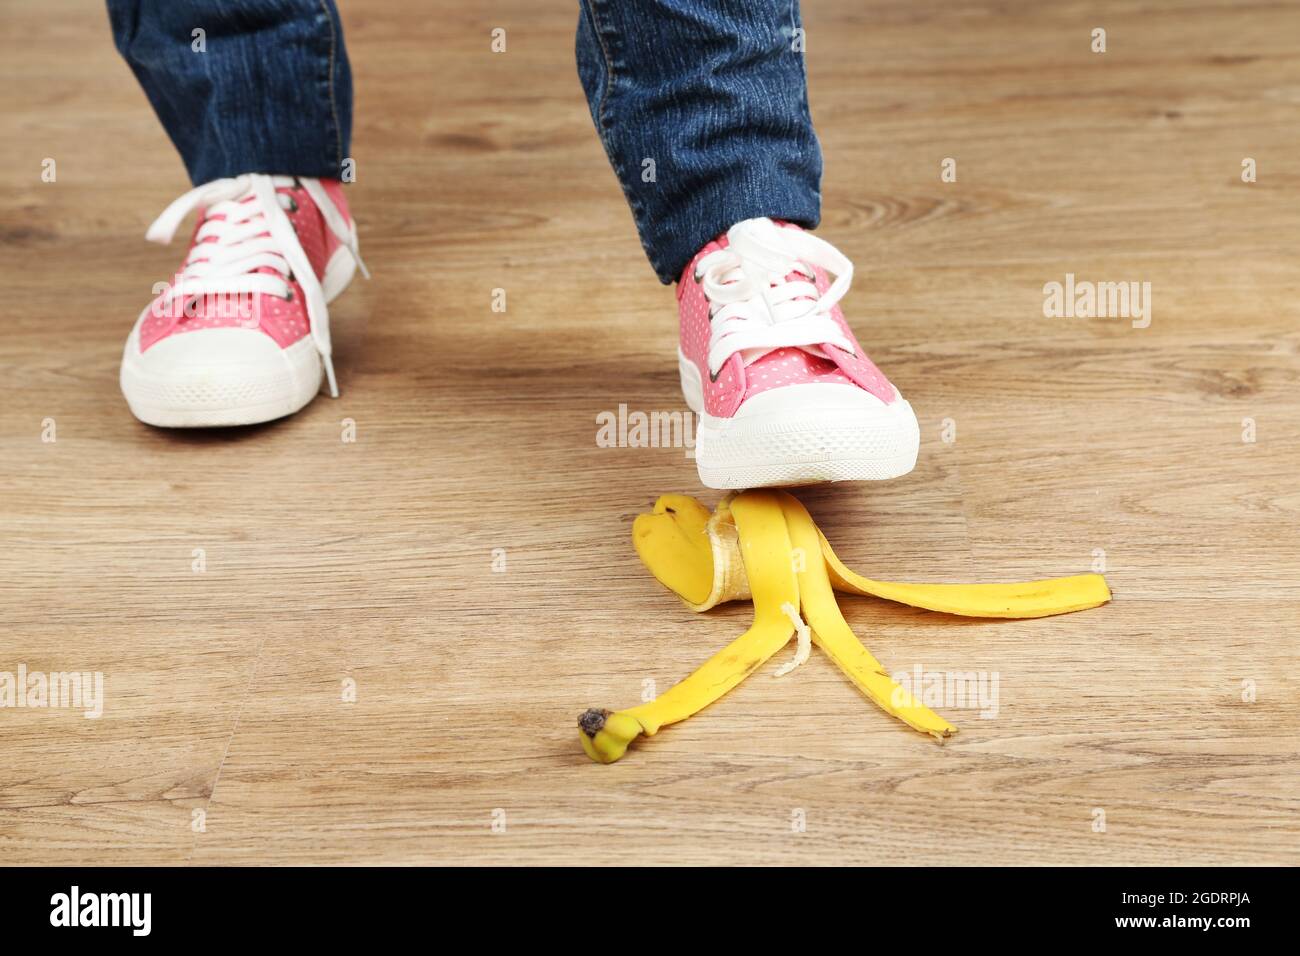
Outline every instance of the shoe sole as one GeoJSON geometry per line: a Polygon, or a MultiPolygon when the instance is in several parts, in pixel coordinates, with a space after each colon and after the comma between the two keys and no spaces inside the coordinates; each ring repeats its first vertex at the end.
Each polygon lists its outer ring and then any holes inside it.
{"type": "Polygon", "coordinates": [[[689,407],[701,418],[696,435],[695,455],[700,481],[709,488],[724,490],[848,481],[878,481],[901,477],[914,469],[919,449],[919,428],[910,403],[901,399],[878,408],[831,409],[812,402],[802,408],[793,406],[771,414],[741,418],[716,418],[704,412],[703,389],[699,371],[679,350],[679,369],[683,394],[689,407]]]}
{"type": "MultiPolygon", "coordinates": [[[[213,368],[209,374],[184,382],[149,374],[130,358],[139,352],[136,329],[128,339],[121,366],[120,385],[130,410],[137,419],[152,426],[174,428],[226,427],[263,423],[291,415],[309,404],[319,392],[323,376],[323,365],[310,334],[284,349],[284,368],[255,375],[250,369],[213,368]]],[[[347,289],[356,272],[356,263],[346,248],[340,247],[332,256],[321,281],[327,304],[347,289]]]]}

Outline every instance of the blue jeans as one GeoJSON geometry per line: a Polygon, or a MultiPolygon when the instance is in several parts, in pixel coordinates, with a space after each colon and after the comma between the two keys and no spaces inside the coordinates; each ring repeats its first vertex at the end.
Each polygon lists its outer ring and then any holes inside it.
{"type": "Polygon", "coordinates": [[[341,26],[333,0],[235,0],[219,4],[208,0],[107,0],[116,46],[128,62],[196,184],[249,172],[340,178],[344,159],[349,155],[352,114],[352,82],[341,26]]]}
{"type": "Polygon", "coordinates": [[[673,282],[702,246],[740,220],[761,216],[785,219],[811,228],[819,222],[821,155],[809,113],[804,54],[795,50],[801,29],[798,0],[583,0],[577,35],[578,70],[598,132],[633,213],[643,245],[661,282],[673,282]]]}
{"type": "MultiPolygon", "coordinates": [[[[760,216],[786,219],[811,228],[819,222],[821,155],[809,113],[798,0],[581,0],[576,47],[579,75],[597,130],[628,201],[650,262],[663,283],[673,282],[700,247],[739,220],[760,216]]],[[[218,5],[206,0],[107,0],[117,46],[132,67],[196,183],[251,171],[338,178],[349,151],[352,98],[350,70],[334,0],[240,0],[218,5]],[[201,53],[193,30],[205,30],[201,53]]]]}

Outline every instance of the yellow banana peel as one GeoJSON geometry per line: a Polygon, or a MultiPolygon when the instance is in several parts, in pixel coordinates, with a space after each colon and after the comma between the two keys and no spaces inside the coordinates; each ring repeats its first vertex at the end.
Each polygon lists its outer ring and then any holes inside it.
{"type": "Polygon", "coordinates": [[[941,741],[958,729],[923,705],[889,677],[882,665],[858,639],[840,612],[834,591],[876,597],[942,613],[987,618],[1032,618],[1071,612],[1105,604],[1112,597],[1102,575],[1090,574],[1011,584],[923,584],[874,581],[854,573],[839,560],[803,505],[789,493],[756,489],[723,498],[713,513],[689,495],[665,495],[634,521],[633,538],[638,555],[653,575],[698,613],[731,600],[753,600],[755,614],[750,629],[653,702],[620,711],[589,709],[578,720],[583,750],[597,762],[610,763],[621,758],[632,741],[692,715],[721,697],[798,636],[799,648],[794,661],[777,672],[783,674],[806,658],[809,644],[817,644],[870,700],[906,724],[941,741]]]}

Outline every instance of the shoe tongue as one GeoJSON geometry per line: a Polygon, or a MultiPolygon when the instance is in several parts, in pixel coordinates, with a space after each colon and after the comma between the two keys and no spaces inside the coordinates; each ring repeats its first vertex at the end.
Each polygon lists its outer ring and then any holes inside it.
{"type": "Polygon", "coordinates": [[[839,368],[836,363],[823,355],[814,354],[799,347],[788,346],[774,349],[746,365],[746,376],[752,386],[759,385],[760,392],[764,388],[807,381],[809,377],[833,374],[839,368]]]}
{"type": "MultiPolygon", "coordinates": [[[[816,285],[816,279],[815,275],[807,275],[799,270],[794,270],[785,275],[783,281],[788,283],[791,282],[801,282],[816,285]]],[[[813,295],[802,295],[794,297],[791,301],[814,301],[817,297],[813,295]]]]}

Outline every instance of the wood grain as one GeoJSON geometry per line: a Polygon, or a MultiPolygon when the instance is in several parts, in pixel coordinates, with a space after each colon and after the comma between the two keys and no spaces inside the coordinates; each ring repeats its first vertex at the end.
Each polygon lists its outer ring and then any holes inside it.
{"type": "Polygon", "coordinates": [[[272,426],[204,434],[161,433],[131,419],[115,384],[122,340],[152,285],[181,255],[140,241],[150,218],[188,184],[92,0],[10,0],[0,14],[0,66],[9,96],[0,123],[4,402],[0,406],[0,669],[103,671],[108,701],[98,721],[64,710],[0,710],[0,859],[7,863],[1296,863],[1300,840],[1299,549],[1300,389],[1300,9],[1289,3],[807,3],[811,99],[826,157],[824,235],[858,263],[850,310],[862,340],[917,407],[925,439],[915,474],[883,485],[810,489],[802,495],[849,565],[884,579],[997,580],[1084,572],[1103,549],[1116,601],[1102,610],[1033,622],[968,622],[849,598],[848,618],[889,668],[997,672],[999,715],[941,708],[962,730],[942,749],[879,714],[821,655],[782,681],[762,671],[710,710],[599,768],[580,753],[573,718],[588,705],[631,706],[649,679],[664,689],[746,626],[744,606],[693,617],[642,570],[629,543],[630,519],[662,492],[704,493],[682,449],[597,448],[595,416],[605,409],[678,410],[673,295],[653,279],[587,114],[572,63],[572,5],[445,3],[445,15],[389,0],[343,3],[357,86],[355,207],[374,281],[355,285],[332,309],[343,395],[272,426]],[[1070,272],[1087,280],[1152,282],[1153,323],[1042,317],[1042,286],[1070,272]],[[508,53],[489,52],[494,26],[508,28],[508,53]],[[1108,29],[1108,53],[1089,52],[1094,26],[1108,29]],[[939,182],[942,158],[957,159],[958,182],[939,182]],[[1258,183],[1240,181],[1242,158],[1258,161],[1258,183]],[[57,183],[40,181],[44,157],[58,160],[57,183]],[[494,288],[507,289],[508,312],[490,311],[494,288]],[[341,442],[342,420],[356,421],[357,442],[341,442]]]}

